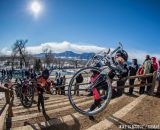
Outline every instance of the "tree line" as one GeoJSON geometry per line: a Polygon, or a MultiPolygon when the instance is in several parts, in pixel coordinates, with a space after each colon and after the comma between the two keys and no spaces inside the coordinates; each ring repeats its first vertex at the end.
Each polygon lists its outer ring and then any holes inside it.
{"type": "Polygon", "coordinates": [[[80,66],[82,66],[86,64],[86,61],[82,60],[72,59],[64,59],[55,57],[51,49],[50,48],[46,48],[42,50],[44,57],[40,58],[37,58],[33,55],[28,52],[26,48],[26,43],[27,45],[28,40],[15,40],[17,41],[13,44],[12,51],[11,55],[7,56],[4,55],[0,56],[0,61],[8,61],[3,65],[6,66],[12,66],[10,67],[14,70],[18,65],[20,69],[24,68],[28,68],[32,67],[33,68],[37,71],[39,71],[43,69],[43,68],[56,66],[58,68],[63,68],[65,65],[66,62],[69,66],[74,66],[76,68],[80,66]]]}

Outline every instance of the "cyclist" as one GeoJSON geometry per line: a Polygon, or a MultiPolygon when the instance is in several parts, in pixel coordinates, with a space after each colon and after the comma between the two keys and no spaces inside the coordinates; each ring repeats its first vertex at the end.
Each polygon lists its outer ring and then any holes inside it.
{"type": "Polygon", "coordinates": [[[121,96],[123,94],[124,90],[124,88],[119,88],[119,86],[124,86],[125,82],[124,78],[128,76],[128,68],[126,63],[128,59],[128,55],[126,51],[124,50],[120,50],[116,52],[114,59],[114,65],[115,65],[113,69],[112,69],[108,75],[110,78],[111,79],[113,79],[116,75],[119,79],[117,82],[117,90],[113,89],[113,96],[111,97],[121,96]]]}
{"type": "MultiPolygon", "coordinates": [[[[128,72],[127,65],[125,63],[128,59],[128,55],[126,51],[122,50],[121,51],[117,51],[114,58],[114,66],[112,70],[108,73],[109,78],[112,79],[117,75],[118,76],[120,80],[118,81],[117,82],[117,92],[115,89],[116,95],[112,95],[115,96],[121,96],[123,93],[124,89],[122,88],[118,88],[118,87],[119,86],[123,86],[125,83],[125,81],[121,80],[123,78],[127,76],[128,76],[128,72]]],[[[98,89],[100,85],[102,88],[103,89],[107,89],[107,84],[103,78],[103,76],[98,79],[102,81],[103,82],[101,82],[95,87],[93,87],[92,91],[88,95],[88,96],[92,96],[92,94],[94,98],[94,102],[91,106],[89,110],[89,111],[93,111],[96,108],[101,106],[101,103],[100,103],[103,99],[104,101],[106,97],[101,97],[99,92],[98,89]]],[[[90,81],[91,83],[95,83],[94,82],[99,76],[99,72],[95,71],[92,71],[93,75],[91,76],[90,81]]],[[[97,67],[101,67],[99,63],[95,66],[97,67]]],[[[93,116],[88,116],[92,119],[91,117],[93,116]]]]}
{"type": "Polygon", "coordinates": [[[50,73],[49,75],[49,71],[50,70],[46,69],[42,72],[42,75],[37,78],[37,83],[38,97],[38,104],[37,104],[39,112],[41,111],[40,108],[40,104],[42,108],[42,112],[45,113],[44,100],[44,96],[43,95],[44,91],[44,87],[45,87],[47,83],[47,78],[48,80],[50,73]]]}

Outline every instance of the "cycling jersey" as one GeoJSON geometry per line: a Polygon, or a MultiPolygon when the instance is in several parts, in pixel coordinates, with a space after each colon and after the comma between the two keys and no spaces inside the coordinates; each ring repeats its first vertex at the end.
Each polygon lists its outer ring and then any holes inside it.
{"type": "Polygon", "coordinates": [[[47,80],[45,79],[41,76],[37,78],[37,82],[40,86],[40,87],[44,88],[42,87],[46,86],[47,82],[47,80]]]}
{"type": "MultiPolygon", "coordinates": [[[[92,90],[94,99],[96,100],[100,99],[100,96],[98,91],[96,87],[95,88],[94,86],[92,90]]],[[[95,74],[95,75],[91,77],[90,82],[92,83],[96,80],[99,75],[100,74],[95,74]]]]}

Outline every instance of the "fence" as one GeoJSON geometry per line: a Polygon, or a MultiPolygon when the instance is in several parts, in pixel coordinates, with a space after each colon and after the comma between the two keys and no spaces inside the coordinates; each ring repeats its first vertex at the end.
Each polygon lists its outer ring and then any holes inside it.
{"type": "Polygon", "coordinates": [[[5,123],[7,115],[8,117],[12,117],[13,115],[12,109],[14,97],[13,91],[1,85],[0,88],[0,92],[4,92],[5,94],[5,100],[6,102],[1,111],[0,116],[0,130],[3,130],[5,127],[5,123]]]}
{"type": "MultiPolygon", "coordinates": [[[[127,78],[121,79],[124,80],[137,79],[138,78],[139,79],[144,78],[142,79],[151,77],[152,79],[152,83],[142,83],[144,84],[140,83],[132,85],[118,86],[119,89],[120,88],[125,88],[136,87],[147,86],[151,86],[151,88],[149,94],[152,95],[153,95],[155,87],[156,81],[157,72],[152,73],[143,75],[129,76],[127,78]]],[[[85,85],[90,83],[79,83],[81,84],[76,84],[79,85],[85,85]]],[[[59,87],[65,87],[63,86],[68,87],[69,85],[69,84],[65,84],[67,85],[63,85],[59,87]]],[[[112,86],[113,90],[115,88],[117,88],[117,86],[112,86]]],[[[113,79],[113,81],[117,81],[120,79],[113,79]]],[[[79,91],[83,91],[86,89],[79,89],[79,91]]],[[[69,91],[67,90],[62,90],[65,91],[69,91]]],[[[66,79],[68,79],[67,77],[66,79]]],[[[74,91],[73,89],[72,91],[74,91]]]]}
{"type": "MultiPolygon", "coordinates": [[[[150,77],[151,79],[152,77],[152,83],[142,83],[144,84],[140,83],[132,85],[119,86],[119,88],[125,88],[136,87],[147,86],[151,86],[151,88],[149,94],[149,95],[153,95],[154,93],[154,91],[156,83],[157,72],[156,71],[153,73],[142,75],[131,76],[124,79],[125,80],[136,79],[137,78],[141,80],[141,79],[145,79],[150,77]]],[[[114,79],[114,81],[118,81],[118,79],[114,79]]]]}

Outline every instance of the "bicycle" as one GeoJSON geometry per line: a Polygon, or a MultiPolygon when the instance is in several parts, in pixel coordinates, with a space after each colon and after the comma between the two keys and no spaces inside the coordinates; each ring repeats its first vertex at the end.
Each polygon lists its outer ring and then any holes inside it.
{"type": "MultiPolygon", "coordinates": [[[[39,78],[37,77],[33,77],[35,78],[23,79],[24,81],[22,82],[22,86],[20,91],[21,93],[20,99],[23,106],[27,108],[31,107],[32,106],[35,94],[36,92],[38,96],[38,92],[37,88],[39,84],[40,85],[37,80],[39,78]]],[[[52,88],[53,88],[52,86],[54,85],[53,81],[49,80],[47,80],[45,85],[44,90],[45,91],[49,93],[51,93],[52,88]]]]}
{"type": "Polygon", "coordinates": [[[31,79],[25,79],[23,83],[22,88],[21,99],[20,97],[22,105],[27,108],[31,107],[33,103],[34,97],[34,90],[35,92],[34,88],[35,89],[31,79]]]}
{"type": "Polygon", "coordinates": [[[33,87],[33,81],[31,79],[23,78],[16,78],[15,82],[12,86],[12,88],[15,93],[17,97],[19,97],[21,104],[26,108],[28,108],[32,106],[32,104],[34,97],[34,91],[35,87],[33,87]]]}
{"type": "Polygon", "coordinates": [[[119,51],[123,51],[123,47],[121,43],[119,43],[119,45],[116,49],[111,52],[111,50],[110,49],[106,50],[106,49],[103,51],[94,55],[88,62],[84,68],[80,70],[75,74],[73,76],[70,81],[68,89],[68,96],[70,103],[75,110],[80,113],[87,116],[91,116],[96,114],[104,110],[108,105],[111,99],[112,93],[112,89],[111,80],[109,76],[107,75],[112,71],[114,71],[116,76],[120,76],[121,75],[119,66],[118,68],[113,58],[113,54],[114,54],[119,51]],[[73,95],[76,78],[80,74],[82,75],[84,79],[83,83],[80,83],[79,86],[79,92],[81,93],[80,96],[85,96],[86,98],[84,104],[88,105],[91,107],[88,109],[84,109],[87,107],[81,105],[75,101],[74,94],[73,95]],[[90,102],[89,99],[90,98],[86,96],[94,96],[94,102],[90,102]],[[94,67],[97,63],[103,65],[100,67],[94,67]],[[100,94],[99,95],[99,98],[96,99],[96,93],[100,94]],[[91,82],[93,76],[93,78],[95,78],[93,82],[91,82]]]}

